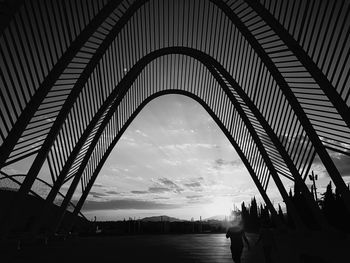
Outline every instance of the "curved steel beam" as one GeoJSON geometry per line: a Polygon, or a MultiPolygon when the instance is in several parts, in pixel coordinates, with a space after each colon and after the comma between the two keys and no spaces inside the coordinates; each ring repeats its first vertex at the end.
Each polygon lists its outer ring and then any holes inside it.
{"type": "MultiPolygon", "coordinates": [[[[317,152],[331,177],[337,187],[341,192],[349,211],[350,211],[350,194],[340,174],[313,127],[300,104],[289,86],[275,65],[262,47],[244,24],[224,2],[220,0],[209,0],[212,2],[226,14],[226,15],[239,30],[253,48],[274,78],[289,103],[293,109],[308,136],[314,145],[317,152]]],[[[298,185],[300,185],[303,192],[307,197],[309,205],[313,207],[314,212],[321,217],[321,213],[315,211],[319,210],[317,206],[310,204],[313,203],[311,194],[305,185],[296,168],[293,162],[286,160],[290,159],[289,155],[286,152],[282,154],[280,151],[282,157],[286,157],[285,161],[295,178],[298,185]]],[[[275,135],[275,138],[271,138],[279,151],[285,147],[279,147],[280,141],[275,135]]],[[[259,112],[253,103],[249,103],[255,107],[254,112],[259,112]]],[[[263,126],[267,128],[270,127],[267,122],[263,126]]],[[[274,135],[274,132],[270,133],[274,135]]]]}
{"type": "MultiPolygon", "coordinates": [[[[154,94],[145,99],[140,105],[133,113],[121,129],[117,136],[114,139],[103,156],[89,181],[87,186],[85,190],[79,200],[73,212],[72,220],[68,224],[68,228],[66,229],[64,234],[67,234],[73,226],[76,218],[82,207],[97,177],[106,160],[107,160],[111,152],[125,131],[129,126],[142,109],[151,101],[156,98],[168,94],[179,94],[187,96],[193,99],[202,105],[202,106],[209,114],[220,128],[231,143],[245,165],[258,189],[271,213],[272,217],[278,227],[284,228],[283,224],[278,216],[276,211],[265,191],[258,179],[254,171],[249,162],[240,148],[227,129],[224,125],[215,114],[212,110],[202,99],[195,95],[189,92],[181,90],[168,90],[164,91],[161,91],[154,94]]],[[[57,225],[55,230],[59,229],[57,225]]]]}
{"type": "Polygon", "coordinates": [[[303,49],[299,44],[277,20],[266,9],[259,1],[253,0],[245,0],[251,7],[276,33],[283,41],[294,54],[307,70],[317,83],[332,103],[347,125],[350,128],[350,108],[346,104],[339,94],[328,79],[303,49]]]}
{"type": "MultiPolygon", "coordinates": [[[[228,9],[226,4],[221,1],[217,0],[210,0],[223,10],[233,23],[238,27],[240,31],[249,43],[258,54],[274,78],[276,79],[276,74],[281,77],[281,80],[276,82],[279,84],[284,81],[283,77],[281,76],[276,68],[265,52],[259,44],[247,29],[235,15],[232,11],[228,9]]],[[[323,162],[327,163],[326,167],[328,171],[331,171],[335,173],[330,173],[335,179],[332,178],[335,183],[337,187],[342,185],[342,184],[346,187],[339,174],[336,168],[328,154],[324,148],[316,133],[311,125],[307,119],[301,122],[307,132],[311,140],[315,146],[317,151],[320,152],[319,155],[323,162]],[[310,129],[315,136],[310,136],[309,133],[309,129],[310,129]]],[[[48,150],[51,147],[43,147],[44,153],[38,155],[40,156],[36,170],[40,169],[45,158],[48,150]]],[[[298,101],[293,102],[295,103],[291,103],[292,108],[294,109],[299,119],[306,116],[301,107],[302,112],[295,109],[295,105],[298,105],[298,101]]],[[[57,134],[58,131],[62,124],[59,123],[50,131],[53,135],[57,134]]],[[[30,186],[30,182],[32,176],[28,176],[28,183],[30,186]]],[[[64,110],[70,109],[68,102],[64,110]]],[[[136,2],[141,6],[145,1],[136,2]]],[[[338,188],[343,192],[344,192],[343,186],[338,188]]],[[[98,63],[97,59],[94,60],[95,65],[98,63]]],[[[60,120],[63,124],[64,118],[60,118],[60,120]]],[[[24,188],[24,192],[27,190],[28,186],[24,188]]],[[[49,136],[47,137],[55,138],[56,136],[49,136]]],[[[132,14],[128,16],[131,16],[133,14],[132,11],[128,14],[132,14]]],[[[284,91],[283,87],[279,85],[283,91],[284,91]]],[[[291,97],[295,96],[292,92],[291,97]]],[[[128,18],[123,21],[127,22],[128,18]]],[[[137,8],[133,10],[136,12],[137,8]]],[[[345,196],[350,194],[344,194],[345,196]]],[[[290,99],[287,100],[290,102],[290,99]]],[[[94,66],[90,67],[94,68],[94,66]]]]}
{"type": "Polygon", "coordinates": [[[93,34],[96,30],[105,20],[115,8],[119,5],[122,0],[118,0],[114,1],[110,1],[96,16],[74,41],[69,47],[43,81],[36,91],[34,95],[26,106],[9,133],[0,148],[0,168],[2,167],[21,136],[23,132],[45,98],[60,76],[85,43],[93,34]]]}
{"type": "MultiPolygon", "coordinates": [[[[238,29],[257,53],[274,78],[281,88],[283,93],[294,110],[304,128],[314,145],[331,176],[337,186],[343,194],[343,196],[349,200],[349,211],[350,209],[350,193],[346,193],[347,188],[334,164],[317,135],[311,124],[308,120],[302,108],[282,76],[264,50],[254,37],[240,20],[226,4],[221,0],[209,0],[221,9],[238,29]]],[[[106,38],[84,71],[73,89],[49,133],[31,168],[28,173],[26,180],[20,190],[27,192],[42,166],[47,154],[53,143],[65,119],[89,76],[97,64],[107,48],[132,15],[145,3],[150,0],[142,0],[136,2],[124,15],[106,38]]]]}
{"type": "MultiPolygon", "coordinates": [[[[213,63],[216,67],[220,67],[220,71],[224,71],[228,74],[219,63],[209,56],[200,51],[189,48],[179,47],[174,47],[170,48],[164,48],[153,52],[147,55],[143,58],[131,69],[127,75],[118,86],[113,92],[119,97],[114,102],[108,113],[100,126],[93,139],[79,168],[67,193],[66,198],[61,205],[63,214],[67,206],[67,203],[73,195],[91,155],[105,127],[108,123],[117,106],[133,81],[147,64],[158,57],[169,54],[178,54],[187,55],[200,61],[205,65],[220,84],[223,89],[228,96],[243,120],[249,131],[270,171],[283,198],[295,217],[295,222],[302,227],[300,219],[296,217],[297,212],[293,205],[290,201],[287,193],[266,151],[257,134],[245,113],[236,99],[229,90],[219,75],[211,66],[213,63]],[[130,79],[129,75],[133,76],[130,79]]],[[[234,87],[243,91],[236,82],[234,83],[234,87]]]]}
{"type": "MultiPolygon", "coordinates": [[[[14,205],[10,209],[3,217],[0,227],[0,234],[6,235],[9,231],[9,227],[12,223],[11,219],[16,217],[20,208],[22,201],[30,190],[38,174],[55,139],[69,112],[85,83],[97,63],[89,63],[82,73],[64,104],[41,148],[35,158],[29,170],[25,179],[22,184],[13,201],[14,205]]],[[[5,161],[18,140],[23,131],[23,126],[28,123],[38,107],[47,94],[46,89],[51,88],[60,75],[71,60],[81,48],[88,38],[94,33],[97,28],[114,9],[110,8],[120,3],[120,0],[110,1],[111,6],[104,8],[95,19],[93,26],[87,28],[84,34],[72,44],[66,53],[66,57],[56,64],[56,70],[52,71],[42,84],[36,94],[27,106],[29,108],[20,115],[21,120],[17,121],[15,125],[17,128],[13,130],[10,138],[5,140],[0,150],[0,166],[5,161]]],[[[129,11],[132,15],[139,5],[137,3],[134,8],[130,8],[122,18],[121,18],[113,29],[111,34],[109,34],[91,59],[93,61],[99,61],[105,51],[116,35],[125,24],[130,15],[127,14],[129,11]]]]}
{"type": "MultiPolygon", "coordinates": [[[[274,78],[276,82],[297,116],[306,133],[314,146],[328,173],[332,179],[335,185],[340,192],[348,210],[350,213],[350,192],[343,180],[338,170],[321,141],[302,107],[293,92],[271,59],[259,43],[244,24],[242,22],[226,4],[219,0],[210,0],[214,1],[236,26],[249,43],[253,48],[274,78]]],[[[251,0],[245,0],[251,3],[258,2],[251,0]]],[[[350,114],[346,116],[350,116],[350,114]]]]}
{"type": "MultiPolygon", "coordinates": [[[[167,48],[156,51],[148,55],[150,59],[155,59],[159,56],[169,54],[180,54],[192,57],[198,60],[206,66],[211,72],[224,90],[226,94],[237,109],[240,109],[240,115],[245,117],[245,124],[250,127],[250,131],[258,137],[248,118],[246,116],[240,105],[236,99],[226,86],[218,74],[210,67],[214,66],[225,78],[236,91],[258,120],[278,150],[287,165],[305,197],[305,199],[314,216],[315,221],[322,227],[327,228],[327,223],[317,205],[313,200],[312,196],[305,184],[301,176],[277,136],[254,104],[240,86],[233,79],[217,61],[200,51],[188,48],[172,47],[174,48],[167,48]],[[166,54],[162,52],[166,50],[166,54]]],[[[282,183],[277,183],[280,189],[282,189],[283,185],[282,183]]],[[[90,147],[94,148],[98,140],[96,139],[95,145],[91,145],[90,147]]],[[[97,133],[94,137],[98,137],[101,135],[97,133]]],[[[78,145],[83,145],[84,142],[79,142],[78,145]]],[[[287,198],[287,193],[281,195],[287,198]]],[[[113,107],[109,110],[113,112],[113,107]]],[[[124,82],[121,87],[125,86],[124,82]]],[[[75,151],[79,152],[80,148],[75,151]]],[[[76,185],[79,181],[77,178],[76,185]]],[[[74,193],[75,188],[71,191],[74,193]]],[[[104,127],[102,127],[101,134],[102,132],[104,127]]],[[[261,149],[264,147],[261,144],[261,149]]],[[[120,90],[117,87],[116,90],[120,90]]],[[[113,93],[111,96],[115,96],[113,93]]],[[[72,159],[71,163],[73,163],[72,159]]]]}
{"type": "MultiPolygon", "coordinates": [[[[235,90],[257,119],[266,132],[281,156],[283,160],[292,174],[296,184],[299,186],[302,193],[309,208],[310,208],[315,221],[322,227],[326,229],[329,228],[325,218],[315,201],[314,202],[313,196],[309,190],[291,158],[285,148],[276,134],[253,102],[236,81],[232,77],[218,62],[213,60],[214,67],[218,69],[219,71],[235,90]]],[[[232,94],[233,93],[229,94],[233,97],[232,94]]]]}
{"type": "MultiPolygon", "coordinates": [[[[311,124],[308,120],[303,110],[286,82],[272,61],[261,46],[243,23],[223,1],[219,0],[209,0],[212,2],[222,10],[238,29],[257,53],[276,81],[292,107],[306,131],[314,145],[319,145],[314,147],[318,150],[320,157],[323,156],[322,160],[328,163],[332,161],[327,152],[324,148],[322,143],[319,139],[311,124]],[[307,126],[312,131],[310,136],[310,131],[304,127],[307,126]]],[[[299,176],[295,176],[299,174],[292,162],[289,161],[285,162],[295,177],[298,184],[300,184],[303,191],[307,196],[309,192],[307,188],[301,180],[299,180],[299,176]]],[[[70,170],[66,168],[73,163],[75,157],[80,151],[72,151],[72,158],[69,158],[63,170],[62,169],[64,175],[70,170]]],[[[138,7],[134,7],[133,9],[136,13],[136,10],[149,0],[143,0],[138,2],[138,7]]],[[[278,150],[283,148],[278,147],[276,143],[280,143],[279,138],[272,139],[278,150]]],[[[334,163],[332,171],[333,171],[332,175],[337,173],[334,163]]],[[[341,185],[341,177],[339,181],[332,179],[336,182],[337,185],[341,185]]],[[[282,156],[289,157],[286,159],[290,159],[288,153],[283,153],[282,156]]],[[[84,133],[82,137],[87,137],[90,132],[84,133]]],[[[134,12],[130,12],[125,16],[132,16],[134,12]]],[[[93,128],[93,126],[87,127],[87,131],[93,128]]],[[[314,205],[314,211],[319,210],[314,205]]],[[[59,183],[58,186],[62,183],[58,178],[59,183]]],[[[307,201],[311,204],[311,200],[307,201]]],[[[128,18],[123,21],[128,21],[128,18]]],[[[344,181],[343,184],[346,188],[344,181]]],[[[115,34],[119,34],[116,31],[115,34]]],[[[333,177],[337,177],[335,174],[333,177]]]]}
{"type": "MultiPolygon", "coordinates": [[[[306,115],[291,91],[291,96],[286,96],[292,107],[295,110],[301,122],[313,143],[328,171],[337,187],[340,189],[344,197],[350,201],[350,195],[347,191],[346,186],[332,160],[324,148],[322,143],[319,139],[311,124],[306,117],[303,121],[304,117],[299,115],[306,115]],[[297,105],[302,110],[295,109],[297,105]],[[293,96],[295,101],[291,102],[290,97],[293,101],[293,96]]],[[[37,175],[46,157],[48,151],[57,135],[60,128],[65,118],[58,118],[65,114],[62,114],[62,112],[69,110],[75,101],[73,97],[70,103],[66,103],[61,111],[44,143],[35,160],[19,192],[28,192],[34,179],[37,175]]],[[[249,31],[234,13],[228,7],[225,3],[219,0],[210,0],[220,8],[238,28],[259,55],[262,60],[275,78],[276,76],[271,69],[275,68],[275,72],[279,73],[270,59],[262,48],[249,31]],[[269,67],[268,64],[272,64],[269,67]]],[[[148,0],[138,1],[133,7],[129,9],[129,14],[122,17],[123,22],[126,23],[129,16],[133,15],[133,11],[135,11],[148,0]]],[[[80,91],[70,93],[71,95],[76,94],[76,98],[79,92],[80,91]]],[[[91,60],[94,61],[98,61],[98,57],[91,60]]],[[[69,96],[66,102],[70,101],[71,96],[69,96]]],[[[119,30],[113,30],[115,34],[119,30]]],[[[82,85],[76,85],[74,91],[76,90],[76,86],[84,86],[82,85]]],[[[84,70],[82,75],[86,75],[84,70]]],[[[288,86],[285,82],[283,86],[288,86]]],[[[282,83],[284,80],[281,75],[282,83]]],[[[99,51],[104,50],[101,47],[99,51]]],[[[103,44],[109,41],[104,41],[103,44]]],[[[282,87],[282,93],[284,90],[282,87]]],[[[124,23],[119,23],[120,25],[124,23]]]]}
{"type": "MultiPolygon", "coordinates": [[[[123,16],[109,34],[99,48],[96,53],[90,61],[90,62],[81,75],[64,105],[43,144],[34,161],[23,184],[20,189],[19,194],[28,192],[31,186],[40,170],[51,147],[58,133],[75,101],[89,76],[101,58],[105,51],[116,36],[128,21],[131,16],[145,3],[150,0],[141,0],[132,5],[128,11],[123,16]]],[[[222,10],[237,27],[255,50],[259,44],[252,42],[253,37],[244,25],[233,12],[229,10],[228,6],[221,0],[210,0],[222,10]]],[[[0,152],[6,152],[6,149],[10,149],[12,145],[6,145],[5,151],[0,152]]],[[[22,123],[22,127],[24,126],[22,120],[16,124],[22,123]]],[[[51,79],[56,79],[53,75],[51,79]]],[[[26,111],[29,115],[30,110],[26,111]]],[[[7,140],[5,141],[9,142],[12,140],[7,140]]],[[[265,62],[264,58],[262,62],[265,62]]],[[[1,163],[1,157],[0,159],[0,165],[1,163]]]]}

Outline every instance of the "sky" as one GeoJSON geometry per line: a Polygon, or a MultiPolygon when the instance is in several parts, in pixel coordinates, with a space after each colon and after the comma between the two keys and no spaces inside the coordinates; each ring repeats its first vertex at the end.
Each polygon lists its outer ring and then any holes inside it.
{"type": "Polygon", "coordinates": [[[89,217],[94,216],[101,219],[121,219],[131,217],[142,217],[163,214],[183,219],[191,219],[206,218],[217,215],[228,215],[234,204],[238,205],[243,201],[248,200],[258,193],[250,176],[231,144],[214,121],[200,104],[192,99],[182,95],[165,95],[150,102],[140,113],[128,128],[117,144],[103,167],[86,203],[83,208],[84,214],[89,217]]]}
{"type": "Polygon", "coordinates": [[[83,213],[90,218],[96,216],[99,220],[120,219],[131,217],[141,218],[147,216],[164,214],[183,219],[195,219],[212,217],[218,215],[228,215],[233,208],[259,194],[247,170],[228,140],[214,121],[199,103],[183,95],[166,95],[151,101],[138,115],[120,139],[106,162],[97,179],[83,208],[83,213]]]}

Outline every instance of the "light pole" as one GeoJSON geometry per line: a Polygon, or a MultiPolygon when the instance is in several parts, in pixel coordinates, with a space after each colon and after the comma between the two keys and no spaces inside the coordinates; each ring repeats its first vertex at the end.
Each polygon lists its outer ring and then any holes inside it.
{"type": "Polygon", "coordinates": [[[318,199],[317,196],[317,190],[315,181],[318,180],[318,175],[316,174],[314,174],[313,170],[309,176],[309,178],[313,183],[311,187],[311,192],[313,193],[316,203],[318,199]]]}

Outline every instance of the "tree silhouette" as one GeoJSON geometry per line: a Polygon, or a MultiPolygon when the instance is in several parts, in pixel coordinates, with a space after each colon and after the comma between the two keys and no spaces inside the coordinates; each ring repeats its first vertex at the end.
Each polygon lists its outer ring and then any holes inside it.
{"type": "Polygon", "coordinates": [[[279,207],[278,211],[278,215],[281,221],[284,223],[285,221],[284,215],[281,207],[279,203],[278,207],[279,207]]]}
{"type": "MultiPolygon", "coordinates": [[[[327,185],[325,193],[321,194],[322,198],[317,202],[328,223],[340,231],[350,233],[350,228],[349,224],[350,220],[350,215],[345,208],[345,204],[339,191],[335,188],[334,190],[331,182],[327,185]]],[[[246,230],[254,232],[258,231],[262,222],[273,226],[273,222],[267,206],[262,204],[258,205],[255,197],[253,197],[248,205],[242,202],[241,207],[241,212],[245,225],[246,230]]],[[[305,199],[298,186],[296,184],[293,190],[289,189],[289,195],[299,214],[305,225],[314,230],[317,226],[314,219],[307,206],[305,199]]],[[[287,206],[286,215],[282,210],[280,203],[278,206],[278,216],[285,224],[291,228],[296,227],[289,211],[287,206]]]]}

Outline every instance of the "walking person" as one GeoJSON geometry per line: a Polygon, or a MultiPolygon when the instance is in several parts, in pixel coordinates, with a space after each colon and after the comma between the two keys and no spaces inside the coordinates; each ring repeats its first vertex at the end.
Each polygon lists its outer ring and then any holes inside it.
{"type": "Polygon", "coordinates": [[[233,221],[233,226],[229,228],[226,234],[226,238],[230,238],[231,242],[231,246],[230,247],[233,261],[236,263],[241,263],[241,258],[244,245],[243,240],[243,238],[246,243],[249,251],[250,245],[244,231],[243,223],[239,217],[237,219],[233,221]]]}

